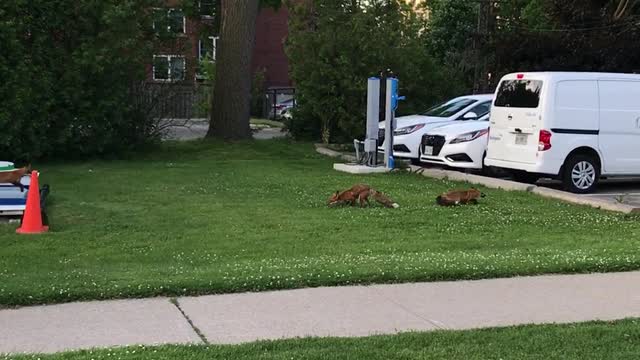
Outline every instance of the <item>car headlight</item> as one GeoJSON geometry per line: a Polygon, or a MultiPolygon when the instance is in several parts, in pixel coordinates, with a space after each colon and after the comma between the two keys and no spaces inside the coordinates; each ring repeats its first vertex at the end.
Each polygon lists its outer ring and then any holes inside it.
{"type": "Polygon", "coordinates": [[[481,130],[467,133],[464,134],[459,136],[450,142],[452,144],[462,143],[472,141],[478,138],[487,134],[488,134],[489,129],[485,129],[481,130]]]}
{"type": "Polygon", "coordinates": [[[414,125],[397,129],[394,132],[394,136],[407,135],[415,132],[423,128],[424,128],[425,124],[416,124],[418,125],[414,125]]]}

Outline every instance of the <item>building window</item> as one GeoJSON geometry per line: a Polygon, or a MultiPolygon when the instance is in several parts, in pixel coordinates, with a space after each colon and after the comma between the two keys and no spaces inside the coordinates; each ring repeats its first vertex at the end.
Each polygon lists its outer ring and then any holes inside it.
{"type": "Polygon", "coordinates": [[[201,16],[207,18],[212,18],[215,16],[216,10],[216,1],[214,0],[202,0],[204,1],[199,1],[198,6],[199,4],[199,11],[201,16]]]}
{"type": "Polygon", "coordinates": [[[157,81],[181,81],[185,79],[186,65],[185,58],[184,56],[166,55],[155,55],[153,61],[153,79],[157,81]]]}
{"type": "Polygon", "coordinates": [[[216,53],[217,45],[219,37],[210,36],[207,40],[199,40],[199,61],[216,61],[216,53]]]}
{"type": "Polygon", "coordinates": [[[186,33],[186,18],[183,11],[179,9],[169,8],[171,9],[154,9],[154,16],[153,27],[156,31],[160,31],[165,30],[169,33],[182,34],[186,33]]]}

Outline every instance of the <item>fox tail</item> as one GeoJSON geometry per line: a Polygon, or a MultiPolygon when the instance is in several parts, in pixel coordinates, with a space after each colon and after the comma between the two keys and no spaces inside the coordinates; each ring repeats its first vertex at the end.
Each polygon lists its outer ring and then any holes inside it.
{"type": "Polygon", "coordinates": [[[381,192],[373,190],[373,196],[376,201],[381,204],[388,208],[398,208],[401,206],[400,205],[381,192]]]}

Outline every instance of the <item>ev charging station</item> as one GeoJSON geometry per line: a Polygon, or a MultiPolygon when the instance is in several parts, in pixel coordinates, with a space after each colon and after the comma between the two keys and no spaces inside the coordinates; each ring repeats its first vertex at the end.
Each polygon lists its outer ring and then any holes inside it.
{"type": "Polygon", "coordinates": [[[368,79],[367,123],[367,129],[364,149],[365,155],[365,165],[373,167],[378,167],[377,160],[378,148],[384,144],[384,166],[389,169],[394,169],[393,146],[393,134],[396,127],[395,116],[395,112],[398,106],[398,102],[406,98],[398,95],[399,82],[397,78],[393,77],[388,78],[383,76],[382,78],[374,77],[368,79]],[[384,131],[379,131],[379,123],[385,121],[384,131]],[[381,139],[381,133],[385,134],[381,139]]]}
{"type": "Polygon", "coordinates": [[[372,77],[368,79],[367,107],[366,136],[364,142],[356,140],[353,142],[356,148],[357,164],[352,165],[344,164],[335,164],[334,169],[354,173],[365,173],[384,172],[392,170],[395,166],[395,162],[393,156],[393,134],[396,127],[395,116],[395,112],[398,106],[398,102],[406,98],[398,95],[399,84],[399,80],[392,76],[387,77],[384,73],[379,77],[372,77]],[[378,166],[378,158],[379,148],[384,145],[384,166],[378,166]],[[361,143],[364,143],[364,152],[361,156],[358,150],[361,143]],[[379,128],[379,123],[385,121],[384,131],[379,128]]]}

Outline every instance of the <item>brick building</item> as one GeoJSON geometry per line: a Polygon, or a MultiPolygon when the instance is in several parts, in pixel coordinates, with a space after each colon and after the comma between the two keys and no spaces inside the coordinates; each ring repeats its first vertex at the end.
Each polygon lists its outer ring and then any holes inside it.
{"type": "MultiPolygon", "coordinates": [[[[199,14],[195,16],[188,16],[180,9],[175,6],[176,0],[168,0],[166,9],[154,9],[154,29],[160,33],[165,32],[177,35],[170,41],[158,43],[148,69],[148,80],[154,82],[182,81],[193,84],[202,78],[199,74],[198,66],[200,61],[205,60],[215,61],[216,55],[216,46],[218,37],[210,34],[213,23],[214,0],[200,2],[199,14]]],[[[277,10],[266,8],[260,10],[256,25],[256,38],[253,56],[253,72],[265,71],[265,84],[266,88],[281,87],[290,87],[288,60],[284,50],[284,42],[288,34],[288,11],[284,6],[277,10]]]]}
{"type": "Polygon", "coordinates": [[[292,85],[289,75],[289,64],[284,48],[284,43],[288,35],[288,19],[289,15],[287,10],[284,6],[277,10],[266,8],[262,9],[258,17],[256,27],[256,39],[253,57],[253,69],[254,73],[262,69],[265,71],[266,79],[266,85],[268,88],[279,87],[289,87],[292,85]]]}

